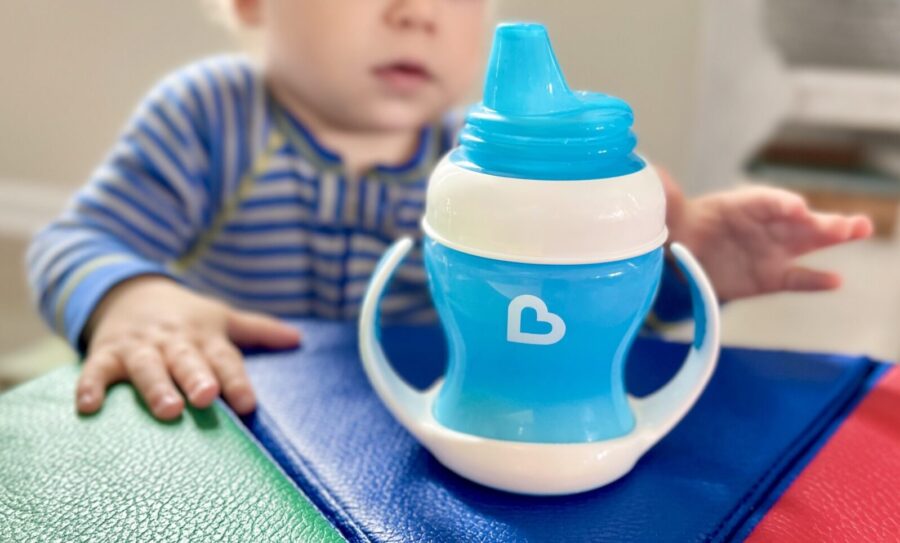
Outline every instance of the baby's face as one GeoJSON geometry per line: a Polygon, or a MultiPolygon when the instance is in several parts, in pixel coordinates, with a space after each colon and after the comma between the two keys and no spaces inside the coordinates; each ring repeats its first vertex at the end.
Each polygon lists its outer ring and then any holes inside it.
{"type": "Polygon", "coordinates": [[[331,123],[349,130],[398,130],[416,128],[434,119],[464,96],[479,70],[486,30],[487,0],[237,0],[240,12],[246,23],[257,26],[261,35],[264,59],[270,77],[295,98],[331,123]]]}

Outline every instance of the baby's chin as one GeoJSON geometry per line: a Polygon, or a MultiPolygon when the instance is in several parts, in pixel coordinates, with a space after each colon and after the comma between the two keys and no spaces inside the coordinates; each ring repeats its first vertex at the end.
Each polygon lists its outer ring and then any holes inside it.
{"type": "Polygon", "coordinates": [[[394,132],[394,131],[417,130],[439,118],[449,109],[449,105],[441,104],[401,103],[389,101],[379,101],[356,108],[345,119],[347,123],[357,130],[394,132]]]}

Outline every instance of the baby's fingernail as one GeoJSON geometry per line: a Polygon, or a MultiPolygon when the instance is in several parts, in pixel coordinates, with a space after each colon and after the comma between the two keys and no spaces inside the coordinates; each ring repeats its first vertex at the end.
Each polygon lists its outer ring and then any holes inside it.
{"type": "Polygon", "coordinates": [[[95,397],[92,393],[88,392],[82,392],[77,398],[77,403],[78,407],[83,409],[89,407],[93,404],[95,397]]]}
{"type": "Polygon", "coordinates": [[[155,407],[155,411],[158,416],[166,418],[175,417],[180,411],[181,407],[179,399],[173,395],[167,393],[158,400],[155,407]]]}
{"type": "Polygon", "coordinates": [[[205,379],[199,381],[194,385],[189,393],[190,396],[195,396],[211,388],[214,384],[212,381],[205,379]]]}
{"type": "Polygon", "coordinates": [[[189,398],[192,403],[211,401],[216,397],[212,394],[217,394],[216,383],[211,380],[201,380],[192,387],[188,394],[189,398]]]}
{"type": "Polygon", "coordinates": [[[241,394],[234,399],[233,406],[236,412],[243,414],[251,412],[255,406],[255,400],[251,394],[241,394]]]}

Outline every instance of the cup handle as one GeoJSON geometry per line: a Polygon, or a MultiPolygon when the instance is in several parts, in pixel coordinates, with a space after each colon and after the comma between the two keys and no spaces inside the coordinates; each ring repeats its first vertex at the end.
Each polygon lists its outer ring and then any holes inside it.
{"type": "Polygon", "coordinates": [[[376,393],[395,418],[414,435],[418,432],[427,412],[429,402],[426,394],[415,389],[405,382],[396,372],[388,361],[380,342],[378,306],[386,287],[400,263],[412,248],[413,242],[411,238],[405,237],[396,241],[381,257],[373,273],[362,303],[359,319],[358,340],[363,369],[376,393]]]}
{"type": "Polygon", "coordinates": [[[680,421],[694,404],[706,386],[715,368],[719,354],[720,326],[719,306],[713,289],[703,269],[688,249],[679,243],[672,243],[671,250],[689,283],[695,326],[694,339],[687,357],[682,367],[670,381],[656,392],[643,398],[631,398],[636,417],[636,430],[643,433],[648,440],[647,448],[654,445],[680,421]]]}

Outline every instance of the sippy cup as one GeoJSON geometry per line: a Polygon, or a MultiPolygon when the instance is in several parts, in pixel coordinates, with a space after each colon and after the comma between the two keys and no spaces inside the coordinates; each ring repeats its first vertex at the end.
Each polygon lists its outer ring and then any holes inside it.
{"type": "Polygon", "coordinates": [[[378,340],[378,303],[395,269],[412,246],[412,239],[400,239],[384,254],[373,275],[361,309],[359,339],[364,369],[377,394],[396,418],[445,466],[465,477],[490,487],[527,494],[565,494],[593,489],[620,478],[687,413],[705,387],[716,365],[719,343],[719,309],[708,279],[687,248],[673,243],[671,250],[690,286],[695,319],[695,339],[683,367],[669,383],[649,397],[633,398],[625,390],[624,369],[627,353],[655,298],[662,272],[666,236],[664,191],[656,172],[634,151],[633,114],[626,102],[607,95],[569,90],[555,58],[544,26],[534,24],[507,24],[497,27],[485,82],[483,101],[468,113],[458,146],[443,159],[430,177],[423,227],[423,254],[431,295],[448,340],[449,358],[445,377],[423,393],[412,388],[393,371],[378,340]]]}

